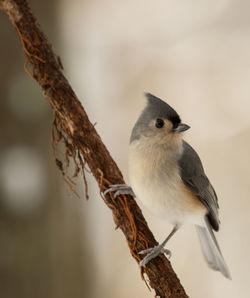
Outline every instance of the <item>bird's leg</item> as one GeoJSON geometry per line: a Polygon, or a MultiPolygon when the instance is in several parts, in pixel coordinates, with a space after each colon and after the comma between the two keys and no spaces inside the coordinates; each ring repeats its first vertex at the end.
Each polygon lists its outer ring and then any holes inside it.
{"type": "Polygon", "coordinates": [[[175,225],[173,229],[166,239],[159,245],[155,246],[155,247],[140,251],[139,254],[145,254],[147,255],[143,258],[139,264],[140,267],[145,267],[148,262],[159,255],[161,253],[166,253],[170,259],[171,255],[171,251],[167,249],[164,249],[164,247],[168,241],[175,233],[179,228],[179,225],[175,225]]]}
{"type": "Polygon", "coordinates": [[[120,195],[132,195],[130,196],[135,197],[135,195],[131,187],[125,184],[116,184],[112,185],[109,185],[109,187],[108,189],[104,191],[104,195],[105,195],[110,192],[114,192],[114,196],[115,198],[120,195]]]}

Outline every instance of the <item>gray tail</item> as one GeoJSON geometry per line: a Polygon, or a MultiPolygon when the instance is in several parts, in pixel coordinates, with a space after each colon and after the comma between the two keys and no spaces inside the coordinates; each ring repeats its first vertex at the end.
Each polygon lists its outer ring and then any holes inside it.
{"type": "Polygon", "coordinates": [[[206,226],[202,227],[200,226],[196,226],[199,237],[200,242],[203,254],[210,268],[214,269],[212,270],[220,271],[226,278],[231,279],[231,275],[222,255],[218,244],[211,227],[209,223],[208,223],[206,219],[205,222],[206,226]]]}

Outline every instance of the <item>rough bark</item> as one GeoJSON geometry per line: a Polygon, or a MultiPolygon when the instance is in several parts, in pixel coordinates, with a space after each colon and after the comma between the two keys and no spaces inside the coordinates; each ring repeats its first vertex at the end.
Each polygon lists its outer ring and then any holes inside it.
{"type": "MultiPolygon", "coordinates": [[[[53,140],[54,146],[59,140],[63,140],[66,146],[66,157],[72,157],[75,162],[77,173],[80,169],[84,172],[85,162],[88,166],[99,185],[101,195],[105,203],[113,211],[113,217],[117,227],[121,229],[125,236],[132,256],[133,256],[138,263],[142,258],[137,252],[157,244],[139,208],[133,198],[128,196],[120,196],[114,200],[113,195],[108,193],[105,197],[101,194],[111,184],[122,184],[124,181],[121,173],[90,121],[86,113],[67,80],[62,73],[62,64],[59,57],[55,55],[50,44],[41,29],[36,19],[32,13],[26,0],[0,0],[0,7],[7,15],[16,29],[27,58],[25,69],[41,86],[46,99],[53,109],[55,118],[54,127],[57,133],[53,140]],[[28,69],[28,63],[31,70],[28,69]]],[[[154,289],[157,296],[162,297],[187,297],[185,291],[166,257],[161,254],[147,265],[141,272],[143,277],[144,272],[147,274],[150,286],[154,289]]],[[[64,175],[63,162],[56,160],[57,165],[64,175]]]]}

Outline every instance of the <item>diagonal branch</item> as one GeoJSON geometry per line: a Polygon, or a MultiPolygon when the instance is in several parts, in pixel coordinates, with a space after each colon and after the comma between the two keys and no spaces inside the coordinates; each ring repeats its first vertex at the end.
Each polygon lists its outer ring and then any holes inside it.
{"type": "MultiPolygon", "coordinates": [[[[62,65],[59,57],[55,55],[50,44],[41,29],[36,19],[32,13],[26,0],[0,0],[0,9],[6,13],[17,31],[27,58],[25,69],[42,87],[45,98],[51,106],[54,112],[55,119],[54,123],[59,139],[63,139],[66,146],[67,155],[79,160],[81,164],[77,169],[79,173],[79,167],[84,171],[85,162],[87,163],[100,188],[101,193],[108,188],[108,184],[123,184],[124,181],[121,173],[90,121],[86,113],[67,80],[62,73],[62,65]],[[27,63],[29,63],[32,73],[27,69],[27,63]]],[[[115,201],[112,194],[107,194],[103,199],[107,206],[112,210],[115,223],[123,232],[126,238],[130,251],[132,255],[138,263],[142,257],[137,252],[157,244],[139,208],[133,198],[128,196],[119,196],[115,201]]],[[[161,255],[150,262],[142,272],[147,274],[150,285],[155,291],[157,296],[162,297],[187,297],[185,292],[165,255],[161,255]]],[[[61,161],[56,160],[59,169],[63,172],[61,161]]],[[[55,145],[56,140],[52,141],[55,145]]]]}

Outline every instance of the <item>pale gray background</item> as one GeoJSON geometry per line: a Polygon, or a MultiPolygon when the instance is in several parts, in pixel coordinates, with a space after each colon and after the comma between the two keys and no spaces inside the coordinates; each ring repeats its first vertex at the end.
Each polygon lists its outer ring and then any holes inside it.
{"type": "MultiPolygon", "coordinates": [[[[249,165],[250,137],[250,87],[249,83],[250,67],[250,1],[223,0],[217,1],[193,0],[124,1],[118,0],[60,1],[54,2],[53,23],[49,26],[47,16],[50,11],[50,5],[42,7],[45,11],[39,20],[64,63],[65,72],[90,117],[108,148],[122,170],[127,181],[127,164],[128,142],[131,129],[145,103],[143,92],[150,92],[164,99],[178,111],[183,121],[191,126],[185,137],[199,153],[207,174],[219,195],[221,228],[216,235],[234,280],[228,281],[220,274],[209,269],[203,259],[194,227],[187,226],[178,232],[168,245],[173,254],[171,262],[189,296],[193,298],[249,297],[250,254],[249,215],[250,200],[249,165]],[[56,26],[56,34],[48,33],[56,26]]],[[[63,248],[70,242],[77,243],[77,249],[62,249],[60,262],[54,262],[59,245],[49,238],[50,265],[52,270],[47,297],[138,297],[154,297],[141,280],[137,264],[131,257],[122,233],[114,230],[115,226],[110,212],[100,198],[94,181],[90,178],[90,201],[79,200],[67,192],[65,186],[59,187],[64,200],[57,194],[57,204],[61,204],[62,215],[57,221],[57,227],[54,231],[49,224],[45,234],[59,231],[63,248]],[[62,290],[68,284],[72,285],[66,292],[62,290]],[[62,262],[67,264],[61,269],[62,262]]],[[[158,241],[162,241],[172,227],[158,221],[143,209],[144,214],[158,241]]],[[[24,217],[31,216],[40,205],[31,196],[29,211],[24,217]]],[[[60,176],[54,168],[52,152],[48,152],[55,174],[60,184],[60,176]]],[[[28,270],[25,261],[20,267],[20,277],[28,270]]],[[[46,273],[39,278],[31,274],[32,278],[43,283],[46,273]]],[[[43,139],[48,140],[50,136],[49,128],[43,139]]],[[[8,156],[2,154],[2,160],[6,161],[8,156]]],[[[34,286],[28,282],[26,290],[34,286]]],[[[29,150],[24,155],[30,160],[29,150]]],[[[8,248],[14,246],[7,240],[8,248]]],[[[40,103],[44,99],[37,99],[36,104],[40,103]]],[[[46,190],[43,183],[39,189],[46,190]]],[[[40,14],[40,8],[36,8],[36,13],[40,14]]],[[[51,151],[49,141],[46,148],[51,151]]],[[[13,97],[6,96],[5,102],[13,97]]],[[[2,177],[8,178],[8,171],[2,177]]],[[[38,265],[33,271],[40,270],[38,265]]],[[[58,216],[58,207],[54,211],[58,216]]],[[[43,175],[42,170],[36,175],[43,175]]],[[[17,54],[20,49],[17,43],[17,54]]],[[[36,156],[30,155],[35,160],[36,156]]]]}

